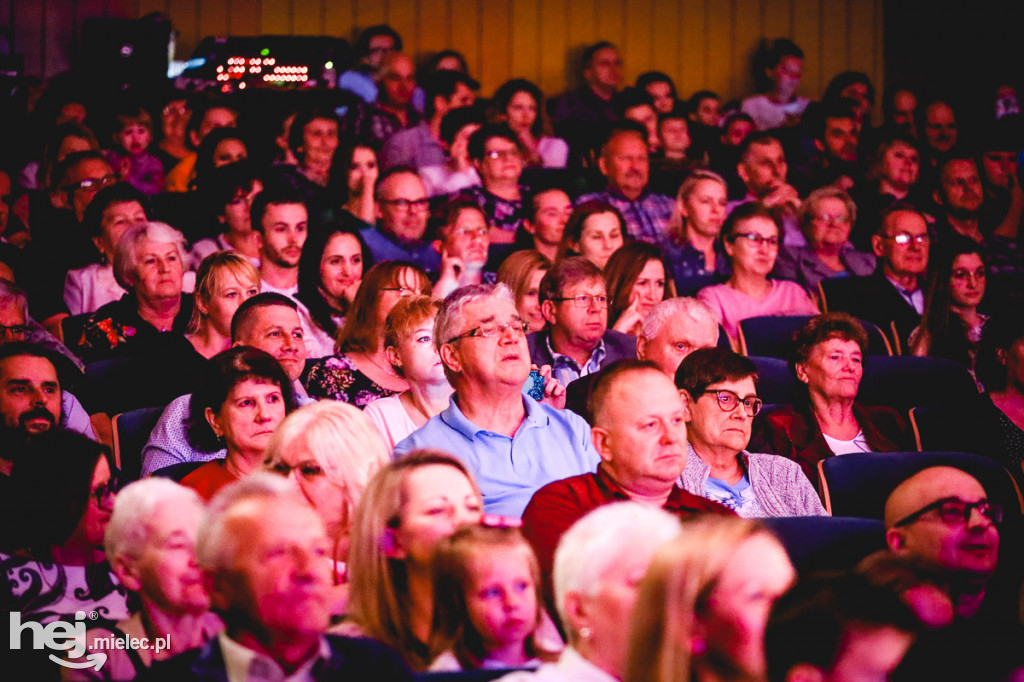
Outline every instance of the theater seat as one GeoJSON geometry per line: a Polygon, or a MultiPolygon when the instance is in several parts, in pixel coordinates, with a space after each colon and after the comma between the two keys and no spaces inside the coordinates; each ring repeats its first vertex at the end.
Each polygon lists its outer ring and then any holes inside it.
{"type": "Polygon", "coordinates": [[[906,356],[869,356],[864,363],[864,373],[857,398],[860,403],[871,405],[885,405],[906,413],[910,408],[925,405],[962,405],[978,395],[976,383],[962,364],[939,358],[906,356]]]}
{"type": "Polygon", "coordinates": [[[1002,504],[1007,517],[1022,517],[1022,501],[1020,491],[1008,471],[992,459],[962,452],[930,452],[855,453],[826,458],[818,463],[819,485],[826,509],[833,516],[846,516],[884,520],[884,506],[889,495],[895,487],[918,471],[934,466],[951,466],[964,470],[979,480],[992,500],[1002,504]]]}
{"type": "Polygon", "coordinates": [[[749,358],[758,367],[758,395],[764,403],[781,404],[792,404],[806,399],[806,387],[797,380],[787,361],[778,358],[753,356],[749,358]]]}
{"type": "MultiPolygon", "coordinates": [[[[789,360],[793,355],[793,338],[813,316],[759,316],[742,320],[739,324],[738,339],[742,355],[780,358],[789,360]]],[[[868,335],[869,342],[866,354],[892,356],[892,350],[888,341],[882,331],[876,325],[863,320],[859,320],[868,335]]]]}
{"type": "Polygon", "coordinates": [[[885,528],[881,521],[873,519],[838,517],[781,517],[762,520],[778,537],[786,549],[792,563],[800,574],[822,570],[840,570],[853,568],[865,557],[875,551],[885,548],[885,528]]]}
{"type": "Polygon", "coordinates": [[[113,437],[115,460],[121,472],[120,480],[122,484],[138,480],[141,474],[142,452],[165,407],[146,407],[116,415],[113,419],[113,437]]]}

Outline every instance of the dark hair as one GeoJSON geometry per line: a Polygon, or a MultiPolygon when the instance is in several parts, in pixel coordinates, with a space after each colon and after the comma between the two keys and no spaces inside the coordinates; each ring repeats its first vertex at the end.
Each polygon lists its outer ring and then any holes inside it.
{"type": "Polygon", "coordinates": [[[340,134],[341,128],[341,121],[333,109],[318,107],[304,108],[298,112],[289,130],[288,146],[300,161],[304,158],[302,150],[304,142],[304,128],[312,121],[318,119],[325,119],[335,122],[340,134]]]}
{"type": "Polygon", "coordinates": [[[239,305],[232,317],[231,326],[231,337],[233,342],[237,342],[242,332],[250,326],[257,310],[268,307],[283,306],[298,311],[298,305],[294,299],[276,292],[262,292],[249,298],[239,305]]]}
{"type": "Polygon", "coordinates": [[[556,261],[562,260],[568,256],[573,256],[577,255],[570,246],[571,242],[579,243],[587,219],[592,216],[607,213],[615,215],[619,222],[624,241],[629,237],[625,220],[621,213],[613,206],[607,202],[596,199],[584,202],[575,207],[567,222],[563,231],[562,240],[556,257],[556,261]]]}
{"type": "Polygon", "coordinates": [[[91,237],[102,237],[102,221],[104,212],[114,204],[136,202],[140,204],[145,212],[149,214],[147,197],[128,183],[118,183],[111,186],[101,189],[95,196],[86,209],[82,222],[83,231],[91,237]]]}
{"type": "Polygon", "coordinates": [[[6,524],[4,543],[8,551],[28,548],[35,559],[46,560],[51,559],[51,548],[63,545],[75,530],[88,508],[93,475],[101,458],[106,458],[111,471],[112,486],[118,473],[109,448],[78,433],[60,428],[52,428],[21,443],[16,452],[6,454],[14,463],[11,471],[9,487],[13,509],[17,510],[18,521],[6,524]]]}
{"type": "Polygon", "coordinates": [[[195,178],[192,182],[195,187],[215,168],[213,156],[218,145],[225,140],[233,139],[241,142],[248,152],[249,146],[239,129],[227,127],[229,128],[215,128],[202,140],[196,153],[195,178]]]}
{"type": "Polygon", "coordinates": [[[458,132],[468,125],[475,124],[484,125],[484,117],[480,108],[476,106],[464,106],[449,111],[442,119],[440,129],[440,136],[442,141],[449,145],[453,143],[454,139],[458,132]]]}
{"type": "Polygon", "coordinates": [[[669,120],[682,120],[686,122],[688,127],[690,122],[687,108],[682,103],[676,103],[670,111],[659,115],[658,120],[659,130],[662,123],[669,120]]]}
{"type": "Polygon", "coordinates": [[[603,40],[585,47],[581,55],[581,65],[583,69],[589,68],[596,53],[601,50],[608,48],[617,49],[616,45],[606,40],[603,40]]]}
{"type": "MultiPolygon", "coordinates": [[[[739,156],[741,160],[749,153],[751,147],[757,145],[779,144],[781,147],[781,142],[773,131],[755,131],[745,137],[743,141],[739,146],[739,156]]],[[[730,115],[729,120],[723,127],[724,131],[733,120],[739,117],[730,115]]]]}
{"type": "Polygon", "coordinates": [[[781,229],[770,211],[755,200],[738,205],[728,216],[723,225],[721,232],[723,242],[732,242],[736,240],[735,231],[739,225],[749,220],[756,218],[764,218],[772,222],[781,236],[781,229]]]}
{"type": "Polygon", "coordinates": [[[909,633],[916,633],[920,627],[913,613],[890,588],[873,585],[860,575],[849,572],[845,573],[804,577],[777,600],[771,611],[765,631],[765,650],[767,662],[768,678],[771,682],[782,682],[787,679],[787,674],[796,664],[805,663],[827,672],[837,663],[847,641],[855,635],[851,631],[857,629],[879,629],[889,627],[909,633]]]}
{"type": "Polygon", "coordinates": [[[664,269],[663,301],[674,296],[674,288],[671,276],[671,270],[660,248],[656,245],[641,241],[634,241],[622,246],[611,255],[604,269],[604,277],[609,300],[608,323],[612,326],[631,304],[631,293],[637,279],[648,262],[655,261],[661,262],[664,269]]]}
{"type": "Polygon", "coordinates": [[[372,38],[380,36],[387,36],[392,38],[394,42],[394,49],[400,52],[403,48],[403,43],[399,34],[387,24],[377,24],[369,27],[363,30],[359,35],[354,47],[355,57],[367,57],[370,53],[370,42],[372,38]]]}
{"type": "Polygon", "coordinates": [[[608,128],[607,133],[602,139],[601,152],[603,154],[614,139],[627,134],[635,134],[640,135],[645,145],[647,144],[648,132],[647,128],[642,124],[636,121],[629,119],[623,119],[615,122],[608,128]]]}
{"type": "Polygon", "coordinates": [[[339,234],[350,235],[357,240],[362,254],[363,274],[373,265],[372,256],[361,234],[359,221],[347,213],[341,213],[338,217],[328,220],[309,232],[306,242],[303,247],[299,265],[297,298],[306,306],[313,321],[325,331],[333,337],[337,331],[337,326],[332,319],[333,315],[345,315],[348,311],[348,303],[342,300],[343,310],[332,309],[321,293],[320,267],[323,253],[333,237],[339,234]]]}
{"type": "Polygon", "coordinates": [[[368,149],[372,151],[379,167],[379,144],[374,140],[367,138],[357,138],[349,140],[339,154],[336,150],[334,167],[338,169],[336,174],[333,169],[331,174],[339,179],[338,189],[343,191],[343,196],[339,197],[338,202],[340,206],[349,200],[348,178],[351,170],[356,149],[368,149]]]}
{"type": "Polygon", "coordinates": [[[77,137],[88,142],[92,150],[99,150],[99,144],[93,132],[88,127],[71,122],[67,122],[54,127],[49,136],[44,147],[41,161],[36,178],[38,186],[45,189],[53,189],[55,183],[60,181],[60,177],[56,172],[57,167],[62,163],[56,159],[64,142],[68,137],[77,137]]]}
{"type": "Polygon", "coordinates": [[[614,363],[598,374],[586,402],[587,419],[594,425],[598,425],[596,417],[601,412],[601,408],[607,404],[609,393],[624,375],[642,372],[652,371],[659,374],[663,374],[658,365],[650,360],[622,360],[614,363]]]}
{"type": "Polygon", "coordinates": [[[828,119],[851,119],[856,121],[857,115],[854,106],[854,101],[847,98],[839,98],[839,99],[828,101],[823,101],[816,111],[814,122],[814,133],[815,139],[824,141],[827,124],[828,119]]]}
{"type": "Polygon", "coordinates": [[[769,87],[771,82],[765,71],[773,70],[785,57],[805,58],[803,50],[788,38],[778,38],[771,42],[763,40],[754,56],[752,63],[753,70],[752,75],[759,91],[763,91],[769,87]]]}
{"type": "Polygon", "coordinates": [[[59,187],[53,187],[66,192],[73,192],[75,188],[64,185],[71,170],[86,161],[93,160],[99,160],[110,165],[105,156],[99,150],[84,150],[86,151],[75,152],[68,155],[56,166],[51,176],[51,180],[56,183],[61,183],[59,187]]]}
{"type": "Polygon", "coordinates": [[[616,115],[621,119],[625,119],[626,112],[633,107],[646,106],[654,108],[654,102],[652,97],[646,91],[636,87],[626,87],[613,97],[613,105],[616,115]]]}
{"type": "Polygon", "coordinates": [[[190,417],[188,431],[189,444],[200,452],[215,452],[222,447],[205,417],[205,412],[208,407],[215,413],[219,413],[233,388],[244,381],[253,380],[274,384],[280,388],[287,413],[295,407],[294,396],[291,382],[278,361],[267,352],[246,346],[237,346],[217,354],[207,362],[197,388],[190,400],[190,417]]]}
{"type": "Polygon", "coordinates": [[[889,127],[880,131],[880,136],[873,150],[873,154],[868,160],[868,166],[865,176],[868,180],[878,181],[881,175],[885,154],[898,143],[908,146],[921,155],[920,143],[905,130],[889,127]]]}
{"type": "Polygon", "coordinates": [[[739,381],[749,377],[753,378],[756,387],[758,376],[757,367],[752,360],[730,350],[714,347],[697,349],[685,357],[680,364],[675,374],[675,384],[678,389],[687,391],[695,401],[710,385],[725,381],[739,381]]]}
{"type": "Polygon", "coordinates": [[[701,102],[707,99],[721,100],[720,96],[715,92],[708,90],[699,90],[690,97],[686,104],[690,113],[695,113],[697,110],[701,102]]]}
{"type": "Polygon", "coordinates": [[[864,84],[867,88],[867,100],[873,105],[875,101],[875,97],[876,93],[875,88],[870,79],[865,73],[857,71],[846,71],[837,75],[831,79],[821,100],[822,103],[834,102],[841,100],[841,91],[853,84],[859,83],[864,84]]]}
{"type": "Polygon", "coordinates": [[[429,279],[420,267],[409,261],[386,260],[375,265],[365,272],[363,279],[348,312],[345,326],[339,330],[336,339],[337,349],[341,352],[373,352],[384,335],[383,321],[377,321],[377,307],[381,288],[394,285],[401,271],[408,269],[416,273],[419,285],[419,294],[428,296],[431,292],[429,279]]]}
{"type": "Polygon", "coordinates": [[[470,137],[468,145],[468,154],[470,158],[475,161],[482,161],[485,153],[486,142],[493,138],[502,138],[514,144],[520,151],[522,143],[513,131],[505,124],[499,124],[489,123],[484,125],[470,137]]]}
{"type": "Polygon", "coordinates": [[[451,49],[445,49],[436,53],[429,58],[422,68],[420,78],[424,77],[439,71],[438,66],[442,60],[453,58],[460,62],[460,68],[457,70],[468,75],[469,69],[466,58],[461,52],[451,49]]]}
{"type": "Polygon", "coordinates": [[[507,81],[499,87],[492,98],[489,110],[489,118],[495,120],[505,115],[512,98],[519,92],[526,92],[532,97],[537,107],[537,114],[530,131],[536,138],[544,133],[544,96],[539,87],[531,81],[519,78],[507,81]]]}
{"type": "Polygon", "coordinates": [[[225,208],[239,196],[249,194],[259,177],[255,168],[249,160],[243,160],[209,170],[197,184],[196,191],[204,210],[205,216],[217,232],[223,228],[216,224],[218,218],[225,215],[225,208]]]}
{"type": "Polygon", "coordinates": [[[482,215],[486,221],[486,214],[483,209],[472,197],[459,195],[455,195],[444,203],[440,208],[439,212],[443,220],[435,232],[439,239],[443,237],[448,227],[453,226],[463,211],[468,210],[472,210],[476,211],[482,215]]]}
{"type": "Polygon", "coordinates": [[[554,191],[559,191],[569,197],[569,193],[563,187],[556,185],[550,185],[546,186],[541,186],[531,190],[523,200],[523,205],[528,221],[535,222],[538,208],[538,200],[541,195],[554,191]]]}
{"type": "Polygon", "coordinates": [[[226,109],[232,112],[237,116],[237,109],[221,98],[198,95],[190,100],[189,104],[192,114],[186,126],[185,137],[185,145],[194,149],[190,133],[194,133],[198,136],[199,130],[205,117],[210,110],[221,108],[226,109]]]}
{"type": "Polygon", "coordinates": [[[677,92],[676,87],[672,79],[665,73],[658,71],[649,71],[638,76],[636,83],[636,87],[646,91],[646,87],[650,84],[657,83],[667,83],[670,87],[671,96],[673,100],[677,100],[677,92]]]}
{"type": "Polygon", "coordinates": [[[793,364],[803,364],[807,362],[814,347],[832,339],[857,342],[862,354],[867,354],[869,339],[867,334],[860,322],[854,317],[844,312],[831,312],[815,316],[808,321],[796,334],[793,341],[794,351],[793,364]]]}
{"type": "Polygon", "coordinates": [[[434,99],[439,96],[450,99],[455,93],[460,83],[473,91],[478,90],[480,86],[479,82],[462,72],[443,70],[425,75],[421,83],[425,96],[424,117],[429,120],[435,113],[434,99]]]}
{"type": "Polygon", "coordinates": [[[263,232],[262,220],[268,207],[272,205],[282,205],[299,204],[306,206],[305,198],[298,190],[287,183],[277,183],[265,187],[255,198],[250,209],[250,216],[252,229],[261,233],[263,232]]]}
{"type": "Polygon", "coordinates": [[[604,281],[601,270],[589,260],[580,256],[575,256],[560,259],[545,273],[539,285],[538,297],[540,302],[551,300],[560,297],[566,288],[581,281],[593,279],[604,281]]]}
{"type": "MultiPolygon", "coordinates": [[[[962,364],[972,369],[976,345],[968,339],[969,330],[965,321],[951,309],[952,302],[951,280],[955,259],[961,255],[976,254],[982,258],[982,246],[970,239],[957,234],[946,239],[930,260],[928,282],[926,288],[924,312],[915,339],[915,347],[920,343],[928,356],[946,358],[962,364]]],[[[987,267],[982,259],[982,267],[987,271],[987,267]]]]}
{"type": "Polygon", "coordinates": [[[1004,358],[1000,357],[1001,353],[1006,353],[1019,341],[1024,340],[1024,315],[1004,312],[1000,315],[994,315],[984,327],[976,361],[976,374],[988,393],[1005,389],[1007,381],[1007,365],[1004,358]]]}

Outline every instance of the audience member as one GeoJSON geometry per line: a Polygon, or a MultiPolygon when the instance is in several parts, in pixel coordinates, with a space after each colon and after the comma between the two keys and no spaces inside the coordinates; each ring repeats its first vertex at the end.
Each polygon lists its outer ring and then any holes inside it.
{"type": "Polygon", "coordinates": [[[246,162],[236,162],[213,170],[204,179],[203,186],[195,190],[204,205],[208,220],[218,232],[216,236],[199,239],[191,247],[191,265],[194,270],[206,256],[219,251],[233,251],[248,259],[255,267],[260,267],[261,243],[260,232],[253,229],[251,210],[255,197],[263,191],[263,184],[257,176],[255,167],[246,162]]]}
{"type": "Polygon", "coordinates": [[[484,270],[487,263],[489,240],[489,229],[483,211],[476,202],[464,197],[458,197],[449,201],[444,208],[444,223],[438,228],[435,247],[441,254],[441,266],[440,275],[433,288],[434,296],[442,299],[456,289],[471,284],[494,283],[496,274],[484,270]]]}
{"type": "Polygon", "coordinates": [[[668,226],[669,244],[665,250],[671,269],[671,273],[678,295],[692,295],[702,287],[715,282],[719,276],[728,270],[728,261],[723,250],[720,233],[727,214],[727,184],[721,176],[711,171],[695,170],[679,186],[674,209],[668,226]]]}
{"type": "Polygon", "coordinates": [[[350,108],[348,113],[347,130],[356,139],[371,140],[378,149],[398,131],[409,128],[419,123],[422,117],[412,103],[416,86],[415,67],[411,58],[403,53],[391,50],[383,55],[374,76],[377,87],[377,99],[350,108]]]}
{"type": "Polygon", "coordinates": [[[346,183],[347,198],[341,207],[343,219],[346,212],[362,223],[361,227],[370,227],[377,219],[377,204],[374,189],[379,176],[379,163],[375,147],[365,142],[356,142],[343,150],[340,157],[340,176],[344,178],[346,183]]]}
{"type": "Polygon", "coordinates": [[[238,112],[221,100],[213,99],[196,99],[190,106],[193,112],[186,125],[186,143],[191,151],[166,173],[164,180],[164,190],[170,192],[187,192],[195,176],[195,169],[198,158],[197,150],[208,134],[218,128],[233,128],[237,125],[238,112]]]}
{"type": "Polygon", "coordinates": [[[852,237],[853,244],[860,250],[868,253],[871,249],[871,237],[880,227],[882,214],[896,202],[907,202],[922,210],[931,199],[920,196],[920,155],[917,141],[904,133],[900,132],[881,137],[875,149],[874,157],[865,174],[866,183],[862,183],[851,191],[851,196],[856,206],[856,221],[852,237]]]}
{"type": "Polygon", "coordinates": [[[368,27],[361,32],[354,46],[356,64],[338,77],[338,88],[351,92],[368,104],[377,100],[378,90],[374,76],[381,65],[384,56],[394,51],[402,51],[403,42],[399,34],[387,24],[379,24],[368,27]]]}
{"type": "Polygon", "coordinates": [[[308,208],[301,195],[284,184],[264,189],[254,199],[250,211],[252,228],[260,234],[260,270],[262,291],[278,293],[295,298],[298,291],[299,263],[308,232],[308,208]]]}
{"type": "Polygon", "coordinates": [[[797,223],[797,213],[802,205],[799,191],[788,181],[789,169],[784,149],[778,138],[768,134],[756,134],[748,137],[741,143],[739,160],[735,170],[746,190],[745,196],[737,202],[730,203],[727,210],[731,213],[740,203],[756,202],[772,213],[772,217],[781,227],[782,244],[802,246],[805,241],[797,223]]]}
{"type": "Polygon", "coordinates": [[[421,166],[418,171],[427,195],[432,197],[456,194],[469,187],[481,184],[481,179],[469,156],[469,141],[484,123],[483,115],[476,106],[452,109],[442,119],[440,127],[440,143],[445,155],[443,162],[437,165],[421,166]]]}
{"type": "Polygon", "coordinates": [[[804,54],[801,48],[787,38],[778,38],[769,46],[763,46],[755,61],[755,78],[766,86],[767,94],[753,96],[743,100],[742,111],[752,117],[757,129],[761,131],[783,127],[792,127],[798,124],[810,101],[806,98],[796,94],[802,78],[804,54]],[[763,75],[757,67],[763,68],[763,75]]]}
{"type": "Polygon", "coordinates": [[[652,99],[656,111],[659,115],[669,113],[676,107],[678,100],[676,86],[668,75],[659,71],[648,71],[637,77],[636,87],[645,91],[652,99]]]}
{"type": "Polygon", "coordinates": [[[552,168],[564,168],[568,163],[569,149],[565,140],[551,135],[544,116],[544,97],[540,89],[533,83],[524,79],[513,79],[505,83],[496,90],[491,102],[490,120],[507,124],[519,139],[526,166],[552,168]]]}
{"type": "Polygon", "coordinates": [[[583,50],[581,62],[584,83],[576,90],[567,92],[550,102],[549,110],[556,134],[568,142],[573,158],[573,165],[584,165],[597,153],[601,132],[607,124],[615,120],[615,112],[612,101],[622,84],[623,61],[617,46],[607,41],[601,41],[588,46],[583,50]]]}
{"type": "Polygon", "coordinates": [[[602,271],[612,254],[624,244],[627,237],[625,220],[620,212],[609,203],[599,200],[592,200],[577,205],[570,215],[564,228],[556,257],[553,262],[558,262],[570,256],[582,256],[602,271]]]}
{"type": "Polygon", "coordinates": [[[231,347],[231,323],[235,312],[241,303],[259,293],[261,284],[258,270],[247,260],[231,252],[226,251],[213,253],[201,262],[196,275],[196,287],[193,310],[186,337],[201,356],[208,359],[231,347]]]}
{"type": "Polygon", "coordinates": [[[949,579],[943,568],[938,562],[920,555],[897,553],[887,549],[879,550],[864,558],[855,569],[871,584],[892,589],[911,610],[925,629],[934,629],[948,626],[953,622],[954,612],[950,589],[949,579]]]}
{"type": "Polygon", "coordinates": [[[512,243],[525,216],[523,201],[529,190],[520,183],[524,166],[523,153],[518,136],[505,124],[485,124],[469,138],[468,155],[481,179],[481,184],[468,187],[460,194],[476,203],[483,212],[489,226],[491,242],[497,244],[512,243]]]}
{"type": "Polygon", "coordinates": [[[426,236],[429,200],[426,195],[422,181],[413,169],[398,167],[381,174],[375,187],[377,205],[376,226],[364,229],[363,237],[375,262],[379,263],[388,260],[399,260],[410,261],[430,274],[439,272],[440,256],[426,236]]]}
{"type": "Polygon", "coordinates": [[[674,296],[673,281],[667,277],[669,267],[659,248],[645,242],[633,242],[618,249],[609,259],[604,272],[609,304],[609,322],[614,330],[637,337],[650,310],[658,303],[674,296]]]}
{"type": "Polygon", "coordinates": [[[528,332],[538,332],[546,329],[547,321],[543,315],[539,298],[540,284],[545,274],[550,268],[550,262],[536,250],[521,250],[513,253],[504,260],[497,273],[496,281],[507,285],[513,293],[519,315],[528,324],[528,332]]]}
{"type": "Polygon", "coordinates": [[[640,125],[644,131],[649,153],[654,155],[662,148],[658,133],[658,114],[655,109],[652,97],[642,90],[634,87],[626,87],[616,95],[613,101],[617,118],[621,121],[632,121],[640,125]]]}
{"type": "Polygon", "coordinates": [[[560,188],[555,187],[536,191],[530,199],[522,223],[523,228],[531,237],[532,248],[552,263],[557,259],[559,247],[568,221],[573,212],[573,207],[567,193],[560,188]]]}

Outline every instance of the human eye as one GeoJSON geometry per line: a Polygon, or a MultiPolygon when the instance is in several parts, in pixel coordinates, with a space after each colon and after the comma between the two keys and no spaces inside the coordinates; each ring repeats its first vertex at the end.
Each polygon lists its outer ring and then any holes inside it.
{"type": "Polygon", "coordinates": [[[255,405],[255,401],[250,398],[244,398],[239,400],[237,404],[242,407],[250,407],[255,405]]]}
{"type": "Polygon", "coordinates": [[[501,592],[499,588],[495,586],[490,586],[480,590],[479,596],[484,599],[496,599],[501,596],[501,592]]]}
{"type": "Polygon", "coordinates": [[[236,290],[232,290],[227,292],[226,292],[222,295],[226,298],[232,299],[237,297],[239,292],[235,291],[236,290]]]}
{"type": "Polygon", "coordinates": [[[323,474],[323,470],[320,466],[313,464],[308,464],[302,466],[300,470],[301,474],[305,477],[312,478],[323,474]]]}
{"type": "Polygon", "coordinates": [[[641,424],[641,430],[649,431],[653,429],[657,426],[657,422],[653,420],[649,420],[641,424]]]}
{"type": "Polygon", "coordinates": [[[287,477],[291,470],[291,467],[285,462],[280,461],[268,465],[270,470],[277,474],[287,477]]]}
{"type": "Polygon", "coordinates": [[[432,336],[425,334],[420,336],[416,337],[415,341],[418,343],[430,343],[432,340],[432,336]]]}
{"type": "Polygon", "coordinates": [[[691,345],[687,343],[683,342],[677,342],[675,345],[676,350],[684,352],[690,349],[691,345]]]}
{"type": "Polygon", "coordinates": [[[521,593],[527,592],[533,588],[533,583],[525,580],[519,580],[514,583],[514,588],[516,592],[521,593]]]}
{"type": "Polygon", "coordinates": [[[293,338],[297,339],[298,340],[302,340],[304,337],[304,332],[300,329],[296,330],[295,329],[292,333],[293,338]]]}
{"type": "Polygon", "coordinates": [[[49,394],[55,394],[59,392],[57,386],[47,385],[42,388],[43,392],[49,394]]]}
{"type": "Polygon", "coordinates": [[[267,333],[267,337],[275,338],[281,335],[281,334],[280,330],[272,330],[267,333]]]}
{"type": "Polygon", "coordinates": [[[270,393],[266,398],[267,403],[277,403],[283,401],[283,396],[279,393],[270,393]]]}

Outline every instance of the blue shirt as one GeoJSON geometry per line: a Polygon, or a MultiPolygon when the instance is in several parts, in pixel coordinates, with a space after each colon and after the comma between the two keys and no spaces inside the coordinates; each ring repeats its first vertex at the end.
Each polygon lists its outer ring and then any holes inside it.
{"type": "Polygon", "coordinates": [[[609,203],[623,215],[629,236],[637,240],[654,244],[666,251],[671,240],[667,233],[667,226],[672,215],[675,203],[674,199],[664,195],[652,193],[646,190],[635,200],[628,199],[619,191],[609,188],[603,192],[583,195],[576,202],[577,206],[589,200],[600,200],[609,203]]]}
{"type": "Polygon", "coordinates": [[[388,260],[403,260],[412,262],[429,274],[437,273],[440,269],[440,254],[429,241],[403,243],[397,240],[392,236],[381,231],[374,227],[362,229],[361,233],[373,257],[374,261],[378,263],[388,260]]]}
{"type": "Polygon", "coordinates": [[[394,447],[396,459],[420,448],[436,448],[454,455],[466,464],[480,486],[486,513],[519,518],[536,490],[550,482],[594,471],[600,459],[592,444],[589,424],[582,418],[569,410],[558,410],[524,395],[523,400],[526,416],[512,437],[488,431],[470,422],[460,410],[453,396],[448,407],[394,447]]]}

